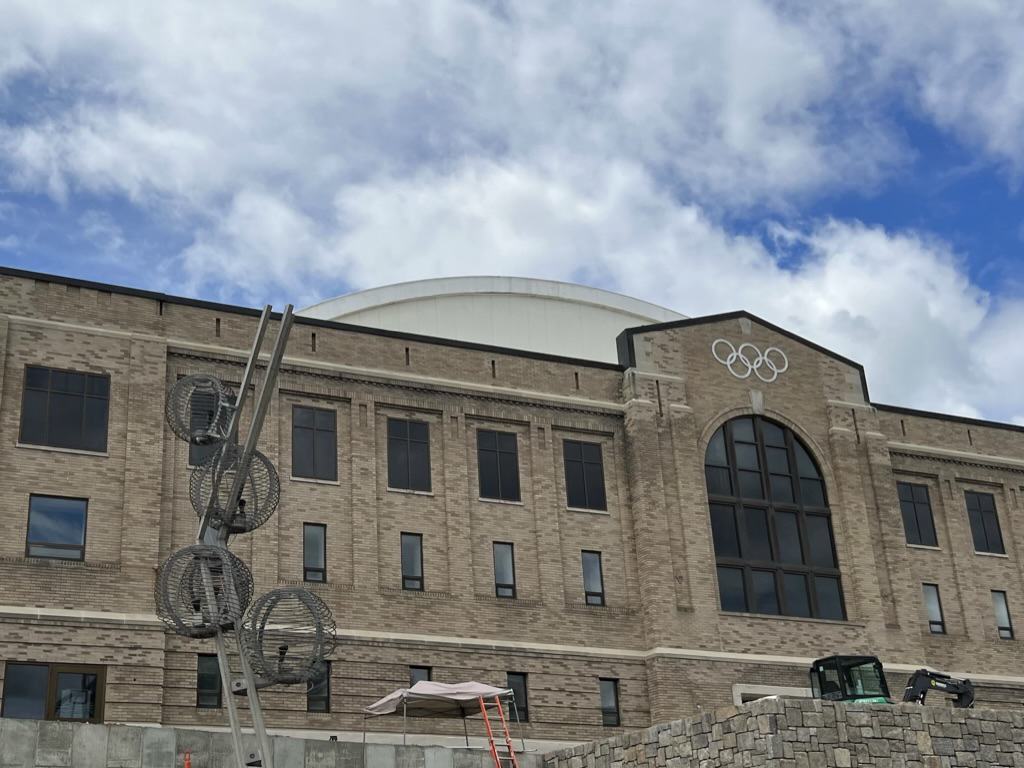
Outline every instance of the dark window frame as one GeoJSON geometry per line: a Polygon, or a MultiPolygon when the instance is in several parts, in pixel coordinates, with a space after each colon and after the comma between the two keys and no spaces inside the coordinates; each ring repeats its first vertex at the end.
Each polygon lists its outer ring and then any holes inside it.
{"type": "Polygon", "coordinates": [[[313,583],[326,583],[326,564],[327,560],[326,553],[326,524],[316,523],[303,523],[303,581],[313,583]],[[307,531],[317,528],[321,529],[322,543],[322,549],[321,553],[323,565],[322,567],[312,566],[308,564],[306,559],[307,539],[307,531]],[[310,578],[311,575],[319,575],[321,578],[310,578]]]}
{"type": "Polygon", "coordinates": [[[410,532],[400,532],[401,558],[402,589],[410,591],[425,591],[424,564],[423,534],[410,532]],[[419,574],[409,573],[406,570],[405,545],[406,537],[417,542],[419,554],[419,574]]]}
{"type": "Polygon", "coordinates": [[[432,492],[432,474],[430,444],[430,423],[425,421],[387,417],[387,489],[428,493],[432,492]],[[426,463],[425,467],[421,469],[425,475],[426,485],[417,485],[413,483],[414,470],[413,459],[416,453],[413,449],[414,444],[426,446],[422,456],[426,463]],[[405,455],[405,477],[397,477],[398,471],[393,460],[398,452],[405,455]],[[413,424],[426,427],[426,439],[414,438],[411,433],[413,424]],[[395,427],[400,424],[404,424],[404,436],[394,435],[395,427]]]}
{"type": "Polygon", "coordinates": [[[73,450],[99,454],[106,454],[108,450],[109,436],[110,398],[111,378],[109,374],[101,374],[37,365],[26,364],[23,375],[23,384],[18,442],[23,445],[35,445],[67,450],[73,450]],[[62,396],[81,397],[82,409],[81,436],[77,445],[54,442],[55,438],[51,431],[51,412],[55,395],[62,396]],[[102,401],[105,405],[102,434],[99,447],[85,447],[89,421],[88,415],[90,410],[87,406],[90,401],[102,401]],[[30,408],[27,404],[32,392],[45,394],[45,403],[42,416],[42,437],[26,435],[26,414],[30,408]],[[84,376],[82,393],[54,389],[53,374],[84,376]],[[46,388],[29,385],[30,371],[47,371],[47,384],[46,388]],[[105,393],[101,395],[90,391],[94,381],[104,381],[105,393]]]}
{"type": "Polygon", "coordinates": [[[897,486],[897,493],[903,521],[906,542],[911,545],[937,547],[937,534],[934,523],[934,515],[930,500],[930,493],[927,484],[898,481],[897,486]]]}
{"type": "Polygon", "coordinates": [[[620,697],[619,688],[619,679],[615,678],[599,678],[599,690],[601,702],[602,721],[602,725],[608,727],[617,727],[621,725],[620,697]],[[612,704],[609,706],[606,696],[606,690],[610,690],[612,704]],[[607,689],[606,684],[611,684],[607,689]]]}
{"type": "Polygon", "coordinates": [[[607,491],[603,466],[603,443],[564,438],[563,443],[563,464],[567,507],[571,509],[582,509],[600,511],[607,511],[607,491]],[[587,449],[597,447],[597,460],[586,458],[587,449]],[[595,498],[591,498],[591,493],[588,489],[592,484],[595,498]],[[570,452],[576,453],[578,448],[578,456],[570,456],[570,452]],[[579,473],[572,471],[578,464],[579,473]],[[582,486],[577,486],[578,480],[582,480],[582,486]]]}
{"type": "Polygon", "coordinates": [[[477,428],[478,484],[480,499],[514,502],[522,501],[518,457],[518,435],[514,432],[505,432],[489,429],[477,428]],[[485,465],[493,468],[494,476],[491,483],[497,488],[497,494],[492,494],[485,491],[485,465]],[[514,477],[506,477],[502,470],[502,457],[511,455],[514,466],[514,477]],[[494,448],[484,447],[481,438],[488,435],[493,436],[494,448]],[[502,437],[512,437],[512,450],[502,447],[502,437]],[[493,455],[493,461],[484,461],[484,454],[493,455]]]}
{"type": "Polygon", "coordinates": [[[88,498],[56,496],[51,494],[30,494],[26,529],[25,552],[26,557],[61,560],[84,561],[88,536],[88,512],[89,502],[88,498]],[[82,545],[73,545],[41,541],[33,541],[30,537],[32,526],[33,503],[35,499],[58,499],[83,503],[82,518],[82,545]],[[33,547],[43,547],[48,549],[65,550],[71,553],[77,552],[78,556],[59,557],[51,554],[47,555],[33,553],[33,547]]]}
{"type": "Polygon", "coordinates": [[[514,542],[494,541],[492,544],[493,568],[494,572],[495,596],[499,598],[508,599],[517,599],[517,584],[515,566],[515,559],[514,542]],[[503,582],[498,582],[497,578],[498,564],[498,547],[508,547],[508,555],[512,579],[511,583],[503,582]]]}
{"type": "Polygon", "coordinates": [[[817,460],[792,429],[760,416],[742,416],[725,421],[714,433],[705,451],[705,480],[712,522],[712,539],[718,572],[720,606],[722,611],[848,621],[843,584],[825,481],[817,460]],[[737,587],[742,587],[743,608],[726,607],[722,570],[734,577],[739,572],[737,587]],[[795,531],[798,542],[779,534],[786,527],[795,531]],[[719,543],[715,529],[728,532],[730,538],[719,543]],[[823,607],[838,606],[838,615],[828,615],[823,607]],[[820,543],[827,536],[827,548],[812,546],[812,539],[820,543]],[[752,530],[766,532],[767,539],[751,536],[752,530]],[[774,600],[765,588],[770,586],[774,588],[774,600]],[[756,489],[761,498],[744,492],[756,489]],[[781,469],[779,462],[784,456],[786,467],[781,469]],[[769,595],[759,606],[759,596],[769,595]],[[734,435],[734,430],[747,433],[734,435]],[[786,494],[776,492],[786,488],[786,494]]]}
{"type": "Polygon", "coordinates": [[[1002,535],[994,493],[967,490],[964,494],[975,552],[1005,555],[1005,541],[1002,535]],[[985,499],[989,501],[992,509],[986,509],[985,499]]]}
{"type": "Polygon", "coordinates": [[[997,630],[1000,639],[1010,640],[1014,639],[1014,634],[1011,615],[1010,615],[1007,592],[1004,590],[991,590],[997,630]],[[1006,624],[1000,624],[999,609],[997,603],[1000,599],[1002,603],[1002,609],[1006,615],[1006,624]]]}
{"type": "MultiPolygon", "coordinates": [[[[202,653],[197,654],[196,701],[195,707],[201,709],[220,709],[223,704],[223,688],[217,654],[202,653]],[[200,677],[203,673],[202,666],[204,661],[213,665],[217,683],[215,688],[200,688],[200,677]],[[203,697],[216,694],[216,704],[205,703],[203,697]]],[[[210,674],[209,669],[204,674],[210,674]]]]}
{"type": "Polygon", "coordinates": [[[0,717],[8,717],[7,708],[10,699],[6,687],[12,679],[11,668],[21,666],[47,669],[47,688],[43,704],[44,712],[43,720],[52,721],[104,723],[106,670],[106,666],[85,664],[39,662],[31,661],[7,661],[5,667],[3,705],[0,711],[0,717]],[[96,694],[92,718],[84,718],[56,717],[58,675],[63,674],[87,674],[96,676],[96,694]]]}
{"type": "Polygon", "coordinates": [[[409,665],[409,679],[410,687],[418,682],[422,681],[432,681],[433,668],[429,666],[417,665],[409,665]],[[416,679],[415,672],[413,671],[425,672],[425,676],[420,679],[416,679]]]}
{"type": "Polygon", "coordinates": [[[338,482],[337,413],[335,409],[306,405],[292,404],[292,446],[291,477],[329,482],[338,482]],[[301,438],[306,441],[305,433],[309,433],[311,468],[299,467],[296,462],[296,446],[301,438]],[[330,457],[319,457],[317,449],[317,434],[330,434],[332,437],[330,441],[332,448],[330,457]],[[308,411],[311,417],[312,426],[300,426],[296,417],[298,411],[308,411]],[[318,414],[330,414],[333,423],[330,429],[317,426],[318,414]]]}
{"type": "Polygon", "coordinates": [[[602,606],[606,605],[606,593],[603,575],[603,560],[601,551],[591,550],[581,550],[581,565],[583,573],[584,591],[584,601],[587,605],[596,606],[602,606]],[[597,575],[600,586],[600,590],[588,590],[586,585],[587,579],[587,555],[596,555],[597,575]]]}
{"type": "Polygon", "coordinates": [[[932,583],[922,583],[922,590],[928,621],[929,632],[932,634],[947,634],[946,624],[944,618],[944,612],[942,607],[941,592],[938,584],[932,583]],[[938,610],[938,616],[936,619],[932,614],[928,596],[929,589],[934,590],[935,604],[938,610]]]}
{"type": "Polygon", "coordinates": [[[519,722],[525,723],[529,721],[529,709],[528,674],[514,671],[506,671],[506,687],[513,691],[513,700],[514,704],[513,715],[518,717],[519,722]],[[522,697],[518,696],[516,692],[517,687],[521,689],[522,697]],[[513,680],[513,678],[518,678],[518,680],[513,680]]]}
{"type": "Polygon", "coordinates": [[[331,712],[331,663],[328,659],[320,662],[325,665],[324,674],[310,683],[306,693],[306,712],[319,714],[331,712]]]}

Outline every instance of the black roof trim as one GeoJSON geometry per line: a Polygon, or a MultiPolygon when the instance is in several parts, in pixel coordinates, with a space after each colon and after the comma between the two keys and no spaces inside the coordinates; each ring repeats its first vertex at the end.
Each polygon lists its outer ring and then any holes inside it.
{"type": "MultiPolygon", "coordinates": [[[[422,343],[491,353],[537,360],[575,365],[583,367],[622,372],[626,369],[619,364],[550,354],[403,332],[299,316],[295,316],[295,323],[305,325],[422,343]]],[[[255,317],[259,317],[263,310],[208,301],[80,279],[0,266],[0,275],[55,283],[149,299],[156,301],[255,317]]],[[[274,312],[271,317],[280,318],[281,312],[274,312]]]]}
{"type": "Polygon", "coordinates": [[[619,363],[625,367],[635,367],[636,363],[635,347],[633,338],[637,333],[654,332],[690,327],[736,319],[746,318],[764,327],[854,368],[858,370],[866,401],[870,402],[869,392],[864,369],[861,364],[838,354],[790,331],[775,325],[745,310],[731,312],[641,326],[625,329],[617,338],[617,345],[619,352],[619,363]]]}
{"type": "Polygon", "coordinates": [[[889,412],[952,422],[1006,430],[1024,433],[1024,426],[1014,424],[954,415],[899,406],[880,404],[872,404],[877,410],[889,412]]]}

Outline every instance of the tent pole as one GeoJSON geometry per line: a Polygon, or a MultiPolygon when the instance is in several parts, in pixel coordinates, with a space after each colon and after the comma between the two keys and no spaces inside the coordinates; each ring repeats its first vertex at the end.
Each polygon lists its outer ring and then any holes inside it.
{"type": "Polygon", "coordinates": [[[519,729],[521,744],[523,753],[526,753],[525,740],[523,733],[522,724],[518,714],[518,708],[515,699],[514,692],[512,698],[512,703],[516,721],[519,729]]]}
{"type": "Polygon", "coordinates": [[[407,714],[407,701],[404,697],[403,700],[403,745],[407,744],[406,743],[407,714]]]}
{"type": "Polygon", "coordinates": [[[469,747],[470,745],[468,735],[468,729],[465,712],[463,713],[464,735],[465,733],[466,746],[469,747]]]}

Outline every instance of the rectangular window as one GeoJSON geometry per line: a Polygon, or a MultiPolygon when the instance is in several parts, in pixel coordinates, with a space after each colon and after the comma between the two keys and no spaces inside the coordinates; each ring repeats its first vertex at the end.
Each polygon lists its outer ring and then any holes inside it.
{"type": "Polygon", "coordinates": [[[994,591],[991,592],[999,637],[1002,639],[1014,639],[1013,630],[1009,612],[1006,591],[994,591]]]}
{"type": "Polygon", "coordinates": [[[33,557],[74,560],[84,560],[88,500],[59,497],[31,495],[27,530],[26,549],[26,556],[33,557]]]}
{"type": "Polygon", "coordinates": [[[337,481],[337,447],[336,414],[335,410],[297,406],[293,406],[292,453],[292,476],[297,477],[331,481],[337,481]]]}
{"type": "Polygon", "coordinates": [[[422,538],[421,534],[402,532],[401,540],[402,589],[413,590],[420,591],[424,590],[422,538]]]}
{"type": "Polygon", "coordinates": [[[603,585],[603,577],[601,559],[601,553],[596,551],[582,551],[582,560],[585,601],[587,605],[605,605],[605,595],[603,585]]]}
{"type": "Polygon", "coordinates": [[[429,425],[424,422],[388,418],[387,422],[388,444],[388,488],[429,492],[431,488],[430,453],[429,448],[429,425]]]}
{"type": "Polygon", "coordinates": [[[930,632],[936,634],[945,634],[946,630],[945,628],[938,585],[926,583],[922,585],[926,609],[928,614],[929,628],[930,632]]]}
{"type": "Polygon", "coordinates": [[[19,440],[21,443],[98,452],[106,452],[107,442],[110,377],[34,366],[26,366],[19,440]]]}
{"type": "Polygon", "coordinates": [[[567,500],[567,505],[572,508],[599,510],[607,510],[604,482],[601,444],[564,440],[563,447],[567,500]]]}
{"type": "Polygon", "coordinates": [[[101,666],[6,662],[3,692],[3,704],[0,716],[7,718],[46,720],[67,720],[100,723],[103,719],[105,668],[101,666]]]}
{"type": "Polygon", "coordinates": [[[493,542],[493,550],[495,593],[497,597],[510,598],[516,598],[516,586],[514,560],[514,544],[505,542],[493,542]]]}
{"type": "Polygon", "coordinates": [[[602,719],[603,726],[620,726],[620,721],[618,683],[618,679],[607,679],[603,678],[599,680],[601,701],[602,719]]]}
{"type": "Polygon", "coordinates": [[[511,689],[513,693],[513,706],[512,708],[513,720],[517,714],[519,722],[529,722],[529,711],[527,681],[527,674],[515,672],[507,672],[507,688],[511,689]]]}
{"type": "Polygon", "coordinates": [[[330,706],[330,688],[331,666],[330,661],[323,661],[323,674],[312,683],[307,691],[307,712],[329,713],[331,711],[330,706]]]}
{"type": "Polygon", "coordinates": [[[303,523],[303,580],[309,582],[326,582],[326,525],[309,523],[303,523]]]}
{"type": "Polygon", "coordinates": [[[222,704],[222,690],[219,663],[216,654],[198,654],[197,662],[196,708],[220,708],[222,704]]]}
{"type": "Polygon", "coordinates": [[[993,494],[966,491],[965,496],[973,539],[976,552],[1004,554],[1005,552],[993,494]]]}
{"type": "Polygon", "coordinates": [[[409,684],[412,686],[419,682],[430,681],[432,678],[432,668],[428,666],[409,666],[409,684]]]}
{"type": "Polygon", "coordinates": [[[517,449],[517,434],[479,429],[477,432],[478,442],[479,489],[481,498],[509,501],[521,501],[517,449]]]}
{"type": "Polygon", "coordinates": [[[928,489],[926,485],[902,482],[898,482],[897,488],[907,543],[915,545],[937,546],[937,541],[928,489]]]}

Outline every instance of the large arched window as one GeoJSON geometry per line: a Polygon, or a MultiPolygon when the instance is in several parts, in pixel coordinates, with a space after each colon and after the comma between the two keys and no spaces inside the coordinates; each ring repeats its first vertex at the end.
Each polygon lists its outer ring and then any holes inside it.
{"type": "Polygon", "coordinates": [[[808,451],[791,430],[760,417],[744,417],[731,420],[715,431],[706,452],[705,469],[722,610],[842,620],[846,618],[826,490],[819,469],[808,451]]]}

